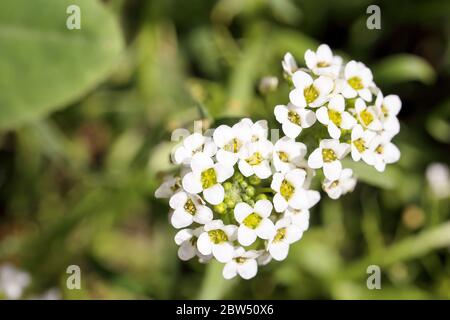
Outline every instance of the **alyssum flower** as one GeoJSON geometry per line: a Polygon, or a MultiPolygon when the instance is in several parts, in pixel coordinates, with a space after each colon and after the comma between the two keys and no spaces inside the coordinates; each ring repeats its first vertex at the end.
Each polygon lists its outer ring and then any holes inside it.
{"type": "Polygon", "coordinates": [[[156,198],[169,198],[169,215],[171,223],[178,231],[175,236],[179,258],[184,261],[196,258],[203,264],[215,259],[223,264],[223,278],[230,279],[238,275],[245,280],[256,276],[259,267],[266,265],[272,260],[284,260],[287,256],[291,245],[300,240],[309,227],[309,218],[322,195],[310,187],[320,185],[329,198],[336,199],[354,190],[357,180],[350,165],[344,169],[342,160],[346,157],[356,162],[362,160],[382,173],[387,165],[400,159],[400,150],[391,142],[401,128],[397,117],[401,107],[401,101],[397,95],[384,95],[373,81],[372,71],[361,62],[351,61],[346,64],[324,44],[313,50],[306,50],[304,64],[298,64],[289,52],[283,57],[282,66],[290,88],[289,97],[274,107],[274,118],[279,124],[285,136],[269,136],[268,120],[253,121],[248,118],[241,119],[233,125],[221,125],[214,129],[210,128],[210,134],[194,133],[186,137],[173,151],[171,158],[176,167],[155,192],[156,198]]]}

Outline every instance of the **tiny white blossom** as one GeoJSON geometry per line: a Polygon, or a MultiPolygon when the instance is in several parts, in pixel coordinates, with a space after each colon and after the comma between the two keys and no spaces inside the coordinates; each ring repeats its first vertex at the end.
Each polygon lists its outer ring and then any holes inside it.
{"type": "Polygon", "coordinates": [[[356,180],[353,176],[353,170],[346,168],[341,171],[341,174],[339,178],[333,181],[334,180],[325,179],[323,183],[323,188],[330,198],[334,199],[338,199],[340,196],[353,191],[356,184],[356,180]]]}
{"type": "Polygon", "coordinates": [[[272,203],[268,200],[258,200],[255,204],[253,209],[248,203],[241,202],[236,205],[234,209],[234,215],[236,220],[240,225],[238,229],[238,240],[241,245],[246,246],[253,244],[258,237],[266,240],[272,237],[275,231],[273,222],[269,218],[273,209],[272,203]]]}
{"type": "Polygon", "coordinates": [[[316,117],[314,112],[305,108],[297,107],[291,103],[287,105],[277,105],[274,110],[274,113],[277,121],[282,125],[282,129],[285,134],[290,138],[295,139],[301,132],[303,128],[308,128],[312,126],[316,121],[316,117]]]}
{"type": "Polygon", "coordinates": [[[182,261],[186,261],[191,259],[197,255],[202,263],[209,260],[212,258],[212,254],[204,255],[199,252],[197,248],[197,242],[198,238],[204,231],[203,227],[199,227],[195,229],[184,229],[179,231],[175,236],[175,243],[180,246],[178,250],[178,256],[182,261]]]}
{"type": "Polygon", "coordinates": [[[370,102],[372,100],[372,96],[371,92],[369,88],[374,86],[373,81],[373,76],[371,70],[364,65],[363,63],[352,60],[346,64],[344,71],[344,80],[342,83],[342,95],[346,98],[354,98],[358,96],[358,95],[366,101],[370,102]]]}
{"type": "Polygon", "coordinates": [[[213,216],[212,210],[206,206],[198,195],[189,195],[185,192],[181,191],[171,197],[169,203],[170,206],[174,211],[171,218],[171,222],[174,227],[178,229],[186,227],[190,225],[194,222],[201,224],[204,224],[212,220],[213,216]]]}
{"type": "Polygon", "coordinates": [[[382,125],[383,123],[383,128],[391,137],[397,134],[400,130],[400,124],[397,116],[400,111],[402,105],[400,98],[396,95],[389,95],[384,97],[380,90],[377,96],[375,103],[375,110],[379,119],[381,119],[382,125]]]}
{"type": "Polygon", "coordinates": [[[197,247],[200,253],[204,255],[208,255],[212,254],[219,262],[225,263],[229,261],[233,258],[234,253],[234,249],[232,243],[236,238],[236,234],[237,226],[233,225],[224,225],[222,220],[214,220],[204,225],[204,230],[198,238],[197,243],[197,247]]]}
{"type": "Polygon", "coordinates": [[[298,226],[293,224],[290,218],[285,218],[278,220],[276,224],[275,223],[276,232],[273,238],[269,242],[267,248],[274,260],[280,261],[284,260],[287,256],[289,251],[289,245],[301,239],[303,232],[298,226]]]}
{"type": "Polygon", "coordinates": [[[362,158],[364,162],[370,165],[373,165],[375,160],[374,158],[374,154],[372,149],[370,149],[370,144],[372,140],[376,135],[376,133],[370,130],[364,130],[360,125],[356,125],[353,129],[351,135],[351,155],[353,160],[358,161],[362,158]]]}
{"type": "Polygon", "coordinates": [[[165,177],[164,182],[159,186],[155,192],[155,197],[158,198],[169,198],[176,192],[181,189],[181,178],[179,177],[172,176],[169,176],[165,177]]]}
{"type": "Polygon", "coordinates": [[[287,75],[292,76],[298,69],[298,67],[294,57],[293,57],[291,53],[287,52],[289,53],[286,53],[282,62],[282,65],[283,69],[287,75]]]}
{"type": "Polygon", "coordinates": [[[251,123],[252,123],[250,119],[244,119],[230,127],[226,125],[222,125],[215,129],[213,134],[213,138],[215,143],[219,149],[216,154],[217,161],[222,164],[226,166],[234,166],[238,160],[239,156],[239,152],[246,143],[251,141],[252,137],[252,130],[251,123]]]}
{"type": "Polygon", "coordinates": [[[356,120],[349,112],[345,111],[345,100],[343,96],[338,94],[329,100],[328,107],[323,106],[319,108],[316,112],[316,114],[318,121],[327,126],[328,131],[330,135],[333,139],[339,139],[341,135],[341,129],[349,130],[353,128],[356,124],[356,120]]]}
{"type": "Polygon", "coordinates": [[[386,164],[394,163],[398,161],[400,157],[400,152],[398,148],[390,141],[390,136],[386,134],[382,134],[374,137],[371,142],[369,147],[372,151],[374,155],[374,163],[375,169],[380,172],[384,172],[386,164]]]}
{"type": "Polygon", "coordinates": [[[9,299],[19,299],[22,295],[25,288],[30,284],[31,280],[30,276],[28,273],[18,269],[10,264],[5,264],[0,266],[0,291],[9,299]]]}
{"type": "MultiPolygon", "coordinates": [[[[267,120],[259,120],[255,122],[248,118],[243,118],[245,119],[240,120],[241,127],[239,128],[243,128],[244,126],[248,126],[250,129],[250,136],[248,140],[251,142],[257,142],[261,140],[267,140],[268,136],[268,130],[269,132],[267,120]]],[[[244,131],[247,131],[246,127],[244,131]]]]}
{"type": "Polygon", "coordinates": [[[363,99],[359,98],[355,102],[355,112],[360,124],[365,128],[375,131],[379,131],[382,130],[383,126],[373,106],[367,106],[363,99]]]}
{"type": "Polygon", "coordinates": [[[224,198],[224,187],[220,184],[233,175],[234,171],[233,167],[228,167],[218,163],[214,163],[212,159],[201,153],[193,155],[191,163],[191,172],[187,173],[183,178],[182,183],[184,190],[192,194],[196,194],[203,192],[204,199],[211,204],[216,205],[222,202],[224,198]]]}
{"type": "Polygon", "coordinates": [[[431,163],[426,170],[426,175],[427,181],[430,186],[433,193],[437,198],[442,199],[446,198],[450,196],[450,171],[447,165],[443,163],[431,163]]]}
{"type": "Polygon", "coordinates": [[[323,171],[326,178],[332,180],[336,180],[340,176],[342,169],[342,165],[340,161],[348,152],[350,148],[349,144],[344,143],[340,143],[339,140],[327,139],[323,139],[320,143],[318,148],[313,151],[310,155],[308,159],[308,165],[314,169],[323,168],[323,171]]]}
{"type": "Polygon", "coordinates": [[[273,199],[274,207],[277,212],[282,212],[286,210],[288,206],[297,209],[311,208],[311,203],[317,203],[318,199],[320,199],[320,194],[316,191],[303,189],[306,175],[306,171],[302,169],[295,169],[284,174],[282,173],[275,173],[271,183],[271,187],[276,193],[273,199]]]}
{"type": "Polygon", "coordinates": [[[226,279],[231,279],[238,275],[244,279],[248,280],[256,276],[258,268],[258,265],[256,259],[260,254],[259,252],[254,250],[246,251],[241,247],[237,247],[234,252],[232,260],[226,263],[223,269],[223,277],[226,279]]]}
{"type": "Polygon", "coordinates": [[[334,86],[334,82],[330,77],[320,76],[314,80],[310,75],[303,71],[299,70],[293,74],[292,78],[295,88],[290,92],[289,97],[291,103],[298,107],[304,107],[309,106],[315,108],[322,106],[326,101],[330,92],[331,92],[334,86]]]}
{"type": "Polygon", "coordinates": [[[193,155],[197,153],[202,152],[209,157],[213,157],[217,151],[217,147],[213,141],[211,137],[206,137],[198,133],[193,133],[184,139],[181,145],[176,148],[172,156],[174,163],[179,164],[189,165],[191,159],[193,155]]]}
{"type": "Polygon", "coordinates": [[[272,171],[270,163],[270,159],[272,154],[273,148],[272,143],[268,140],[258,140],[257,142],[247,143],[245,147],[242,148],[239,154],[240,159],[238,163],[238,167],[241,173],[246,177],[248,177],[254,174],[261,179],[265,179],[272,175],[272,171]]]}
{"type": "Polygon", "coordinates": [[[294,169],[301,165],[304,159],[307,149],[304,144],[288,137],[283,137],[275,143],[272,157],[272,161],[274,166],[276,170],[283,173],[294,169]]]}
{"type": "Polygon", "coordinates": [[[302,232],[306,231],[309,227],[309,223],[310,213],[308,209],[295,209],[290,207],[289,206],[283,214],[283,218],[290,218],[293,224],[300,228],[302,232]]]}
{"type": "Polygon", "coordinates": [[[305,56],[304,56],[307,67],[313,71],[317,75],[323,75],[335,78],[339,76],[340,70],[342,63],[342,58],[338,56],[334,56],[331,50],[327,44],[323,44],[318,47],[316,52],[308,49],[305,53],[305,56]]]}

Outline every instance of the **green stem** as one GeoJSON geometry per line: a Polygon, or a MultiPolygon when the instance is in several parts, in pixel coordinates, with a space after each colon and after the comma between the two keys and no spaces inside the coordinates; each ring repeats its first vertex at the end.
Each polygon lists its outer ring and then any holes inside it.
{"type": "Polygon", "coordinates": [[[229,280],[223,279],[222,272],[224,265],[212,259],[208,264],[206,268],[206,272],[204,276],[201,288],[197,297],[197,299],[202,300],[208,300],[206,299],[216,300],[223,299],[228,291],[233,287],[236,282],[236,279],[229,280]]]}

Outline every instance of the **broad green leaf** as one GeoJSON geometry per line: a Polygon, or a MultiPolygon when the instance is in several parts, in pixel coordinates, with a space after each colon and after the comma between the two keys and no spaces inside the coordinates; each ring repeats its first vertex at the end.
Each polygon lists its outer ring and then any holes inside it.
{"type": "Polygon", "coordinates": [[[382,60],[373,66],[372,69],[376,82],[380,85],[394,84],[409,81],[419,81],[425,84],[431,84],[435,79],[435,72],[431,65],[424,59],[418,56],[407,54],[400,54],[396,55],[390,56],[382,60]]]}
{"type": "Polygon", "coordinates": [[[34,120],[64,106],[87,93],[108,75],[118,58],[122,48],[122,40],[120,31],[114,18],[99,1],[87,0],[2,0],[0,4],[0,128],[13,128],[26,122],[34,120]],[[68,30],[66,23],[72,12],[67,13],[67,8],[71,5],[78,5],[81,13],[81,29],[68,30]]]}

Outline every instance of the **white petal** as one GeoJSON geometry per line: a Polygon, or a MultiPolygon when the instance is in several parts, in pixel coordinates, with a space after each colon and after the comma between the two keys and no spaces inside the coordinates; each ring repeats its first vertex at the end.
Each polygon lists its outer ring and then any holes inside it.
{"type": "Polygon", "coordinates": [[[401,108],[401,102],[400,98],[396,95],[389,95],[384,98],[384,103],[389,110],[389,115],[392,116],[396,116],[399,112],[401,108]]]}
{"type": "Polygon", "coordinates": [[[295,209],[304,209],[309,208],[309,200],[307,195],[307,191],[303,189],[297,189],[288,202],[291,207],[295,209]]]}
{"type": "Polygon", "coordinates": [[[254,211],[252,207],[246,203],[245,202],[241,202],[237,204],[236,205],[234,209],[234,215],[237,222],[242,223],[243,220],[250,214],[254,211]]]}
{"type": "Polygon", "coordinates": [[[234,278],[237,274],[237,263],[234,261],[229,261],[229,262],[225,264],[222,274],[225,279],[230,279],[234,278]]]}
{"type": "Polygon", "coordinates": [[[238,155],[234,153],[227,151],[223,150],[225,149],[221,149],[217,151],[216,155],[217,161],[227,167],[233,167],[237,161],[238,159],[238,155]]]}
{"type": "Polygon", "coordinates": [[[385,158],[386,163],[393,163],[398,161],[400,157],[400,152],[398,148],[393,144],[392,143],[388,143],[388,144],[384,146],[385,150],[384,152],[385,158]]]}
{"type": "Polygon", "coordinates": [[[238,164],[239,171],[246,177],[248,177],[254,174],[254,168],[248,163],[244,160],[240,160],[238,164]]]}
{"type": "Polygon", "coordinates": [[[210,240],[209,236],[207,232],[205,232],[201,234],[197,240],[197,248],[201,254],[206,255],[210,255],[212,251],[212,244],[210,240]]]}
{"type": "Polygon", "coordinates": [[[185,205],[185,204],[188,199],[188,197],[186,193],[182,191],[181,191],[179,192],[178,192],[171,197],[169,201],[169,204],[172,209],[176,209],[185,205]]]}
{"type": "Polygon", "coordinates": [[[303,89],[295,89],[291,91],[290,90],[289,96],[290,102],[296,106],[299,107],[306,107],[306,101],[304,97],[303,89]]]}
{"type": "Polygon", "coordinates": [[[284,175],[280,173],[275,173],[273,176],[271,184],[271,188],[275,191],[279,191],[282,182],[284,178],[284,175]]]}
{"type": "Polygon", "coordinates": [[[289,244],[288,244],[284,242],[278,242],[276,243],[271,243],[269,247],[268,248],[271,255],[275,260],[280,261],[284,260],[287,256],[289,251],[289,244]]]}
{"type": "Polygon", "coordinates": [[[316,116],[318,121],[323,124],[327,126],[330,121],[328,114],[328,110],[325,106],[321,107],[316,111],[316,116]]]}
{"type": "Polygon", "coordinates": [[[182,183],[183,189],[190,193],[195,194],[196,194],[202,191],[202,185],[200,181],[200,176],[197,174],[195,174],[192,172],[186,174],[183,178],[182,183]]]}
{"type": "Polygon", "coordinates": [[[332,122],[331,121],[328,125],[328,131],[330,135],[333,139],[339,139],[341,135],[341,130],[332,122]]]}
{"type": "Polygon", "coordinates": [[[318,47],[317,52],[317,59],[318,61],[331,62],[333,57],[332,54],[332,52],[329,46],[325,44],[322,44],[318,47]]]}
{"type": "Polygon", "coordinates": [[[303,185],[306,175],[306,171],[302,169],[295,169],[293,170],[288,172],[285,176],[285,177],[287,180],[295,185],[303,185]]]}
{"type": "Polygon", "coordinates": [[[328,163],[324,163],[323,167],[323,171],[326,178],[333,181],[336,180],[338,180],[340,176],[342,168],[342,166],[341,162],[336,160],[328,163]]]}
{"type": "Polygon", "coordinates": [[[184,242],[190,240],[192,237],[192,230],[190,229],[185,229],[181,230],[176,234],[174,239],[176,244],[179,245],[180,245],[184,242]]]}
{"type": "Polygon", "coordinates": [[[270,239],[274,236],[276,231],[273,223],[270,219],[266,218],[262,220],[260,224],[255,230],[257,236],[262,239],[270,239]]]}
{"type": "Polygon", "coordinates": [[[177,148],[173,154],[173,158],[175,163],[178,164],[184,163],[185,161],[191,157],[191,152],[184,147],[185,146],[181,146],[177,148]]]}
{"type": "Polygon", "coordinates": [[[214,205],[220,204],[224,199],[224,189],[222,185],[221,184],[217,184],[207,189],[203,190],[203,195],[205,200],[211,204],[214,205]]]}
{"type": "Polygon", "coordinates": [[[284,133],[290,138],[294,139],[301,133],[302,129],[303,128],[289,121],[282,123],[282,128],[284,133]]]}
{"type": "Polygon", "coordinates": [[[297,113],[299,113],[301,120],[301,126],[304,128],[308,128],[312,126],[315,123],[316,119],[316,113],[310,110],[302,109],[297,113]]]}
{"type": "Polygon", "coordinates": [[[182,243],[178,250],[178,257],[183,261],[187,261],[191,259],[196,255],[196,251],[194,246],[190,245],[192,244],[188,242],[182,243]]]}
{"type": "Polygon", "coordinates": [[[204,224],[212,220],[213,216],[213,212],[212,211],[209,207],[205,206],[198,206],[197,209],[197,211],[194,217],[193,216],[194,221],[200,224],[204,224]]]}
{"type": "Polygon", "coordinates": [[[257,236],[255,231],[249,228],[244,225],[241,225],[238,229],[238,240],[240,244],[244,246],[248,246],[252,244],[256,240],[257,236]]]}
{"type": "Polygon", "coordinates": [[[192,224],[193,220],[193,216],[188,213],[182,207],[175,210],[171,218],[171,223],[174,227],[178,229],[186,227],[192,224]]]}
{"type": "Polygon", "coordinates": [[[358,90],[358,93],[360,97],[361,97],[366,101],[370,102],[372,99],[372,95],[369,89],[365,88],[365,89],[358,90]]]}
{"type": "Polygon", "coordinates": [[[256,176],[260,178],[261,179],[265,179],[271,176],[272,174],[272,170],[269,162],[268,161],[264,161],[260,164],[255,166],[253,166],[253,170],[256,176]]]}
{"type": "Polygon", "coordinates": [[[191,167],[193,172],[201,172],[207,169],[212,167],[214,164],[213,160],[209,157],[202,153],[197,153],[192,157],[191,162],[191,167]]]}
{"type": "Polygon", "coordinates": [[[227,166],[220,163],[216,163],[214,166],[214,167],[216,174],[217,181],[221,183],[228,179],[233,175],[234,171],[233,167],[231,166],[227,166]]]}
{"type": "Polygon", "coordinates": [[[342,113],[342,118],[341,127],[344,129],[349,130],[353,128],[356,124],[356,119],[349,113],[345,111],[345,112],[342,113]]]}
{"type": "Polygon", "coordinates": [[[215,129],[213,135],[213,139],[216,145],[221,148],[222,147],[229,141],[230,137],[232,134],[232,130],[229,126],[225,125],[221,125],[215,129]]]}
{"type": "Polygon", "coordinates": [[[240,264],[237,265],[237,271],[238,273],[242,278],[247,280],[252,278],[256,276],[257,272],[257,264],[256,260],[252,259],[247,259],[244,263],[240,264]]]}
{"type": "Polygon", "coordinates": [[[292,224],[286,228],[286,238],[288,242],[289,243],[291,244],[295,242],[300,240],[303,234],[302,230],[297,226],[292,224]]]}
{"type": "Polygon", "coordinates": [[[280,212],[281,212],[285,211],[288,205],[288,204],[284,198],[282,197],[280,193],[276,193],[273,200],[275,211],[280,212]]]}
{"type": "Polygon", "coordinates": [[[274,109],[274,114],[278,122],[283,123],[286,121],[288,121],[288,110],[286,106],[284,105],[277,105],[274,109]]]}
{"type": "Polygon", "coordinates": [[[265,218],[269,217],[273,209],[273,205],[272,204],[269,200],[263,199],[257,201],[254,207],[254,212],[258,213],[261,217],[265,218]]]}
{"type": "Polygon", "coordinates": [[[212,252],[214,256],[219,262],[224,263],[228,262],[233,258],[234,250],[233,245],[228,242],[224,242],[224,243],[217,244],[213,244],[212,247],[212,252]]]}
{"type": "Polygon", "coordinates": [[[316,169],[321,168],[323,165],[322,150],[321,148],[317,148],[311,153],[308,159],[308,164],[311,168],[316,169]]]}
{"type": "Polygon", "coordinates": [[[344,111],[345,107],[345,100],[343,96],[339,94],[330,99],[330,101],[328,105],[329,108],[338,112],[341,113],[344,111]]]}
{"type": "Polygon", "coordinates": [[[303,89],[305,87],[310,86],[313,82],[313,80],[310,75],[303,71],[299,70],[294,73],[292,77],[292,80],[295,86],[295,87],[303,89]]]}
{"type": "Polygon", "coordinates": [[[328,77],[324,76],[320,76],[318,79],[314,80],[314,85],[319,91],[321,96],[322,95],[326,95],[330,93],[332,91],[334,83],[332,79],[328,77]]]}

